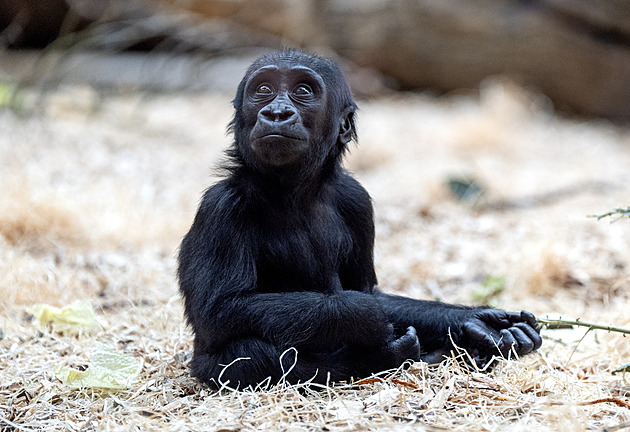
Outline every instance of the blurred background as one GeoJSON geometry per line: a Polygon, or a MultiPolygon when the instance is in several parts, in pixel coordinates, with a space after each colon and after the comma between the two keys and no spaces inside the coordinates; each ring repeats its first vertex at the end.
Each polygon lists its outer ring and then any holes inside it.
{"type": "Polygon", "coordinates": [[[594,2],[583,0],[416,0],[374,0],[366,2],[343,0],[43,0],[0,0],[0,73],[4,80],[19,79],[19,83],[81,83],[110,88],[129,87],[156,90],[233,90],[243,66],[263,49],[294,45],[342,59],[357,95],[374,95],[390,90],[422,90],[442,94],[463,89],[477,89],[485,78],[500,75],[545,94],[558,110],[621,121],[630,120],[630,4],[625,0],[605,0],[594,2]]]}
{"type": "MultiPolygon", "coordinates": [[[[215,169],[231,140],[225,129],[232,116],[231,99],[248,63],[268,50],[285,46],[301,47],[335,59],[345,72],[359,102],[359,147],[353,147],[347,165],[373,195],[377,218],[376,260],[382,288],[418,297],[466,303],[490,303],[507,308],[528,308],[537,313],[589,311],[628,307],[630,223],[621,212],[599,222],[593,217],[629,205],[630,133],[630,3],[626,0],[368,0],[11,0],[0,0],[0,290],[4,308],[46,301],[61,305],[86,296],[108,306],[122,300],[137,305],[169,304],[176,297],[175,258],[179,241],[190,225],[203,190],[218,179],[215,169]]],[[[181,322],[181,311],[174,309],[175,319],[181,322]]]]}

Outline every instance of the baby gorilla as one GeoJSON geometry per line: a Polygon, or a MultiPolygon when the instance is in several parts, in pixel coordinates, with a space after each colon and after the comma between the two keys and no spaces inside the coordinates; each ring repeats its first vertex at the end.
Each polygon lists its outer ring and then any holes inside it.
{"type": "Polygon", "coordinates": [[[320,382],[345,380],[400,366],[406,360],[434,360],[457,344],[481,359],[494,355],[527,354],[542,345],[535,316],[527,312],[515,313],[483,307],[458,306],[385,294],[379,291],[373,263],[374,226],[372,205],[368,193],[340,164],[349,142],[356,137],[355,116],[356,106],[344,77],[333,62],[301,51],[286,50],[269,53],[252,64],[239,85],[234,102],[235,114],[230,126],[235,139],[229,151],[225,179],[206,190],[193,223],[180,248],[178,277],[185,304],[185,314],[195,333],[192,374],[205,383],[242,388],[268,380],[275,383],[283,377],[291,383],[309,381],[320,382]]]}

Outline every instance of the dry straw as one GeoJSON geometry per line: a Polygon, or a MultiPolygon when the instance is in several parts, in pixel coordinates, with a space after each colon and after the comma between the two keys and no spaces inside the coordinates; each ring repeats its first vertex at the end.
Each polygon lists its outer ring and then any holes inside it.
{"type": "Polygon", "coordinates": [[[481,370],[467,366],[465,351],[435,366],[417,363],[352,383],[321,386],[312,384],[261,386],[255,389],[212,391],[199,384],[189,376],[190,334],[178,318],[182,310],[177,299],[158,308],[158,315],[169,323],[155,327],[155,307],[124,305],[99,315],[104,330],[76,338],[62,336],[51,331],[41,331],[29,322],[23,322],[0,342],[0,421],[4,430],[127,430],[131,428],[177,430],[383,430],[529,430],[534,427],[544,430],[589,430],[615,427],[630,421],[630,406],[627,401],[628,383],[625,375],[611,376],[609,362],[601,361],[613,353],[580,352],[570,364],[563,363],[573,348],[547,340],[541,352],[518,360],[496,359],[494,370],[481,370]],[[91,350],[100,343],[113,344],[122,352],[134,358],[144,366],[137,382],[124,390],[113,391],[91,388],[73,389],[62,384],[52,371],[58,362],[77,368],[87,368],[91,350]]]}

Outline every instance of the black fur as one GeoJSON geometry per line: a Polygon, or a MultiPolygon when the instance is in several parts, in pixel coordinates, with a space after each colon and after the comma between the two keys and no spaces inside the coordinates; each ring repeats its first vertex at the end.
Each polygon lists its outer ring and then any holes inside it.
{"type": "Polygon", "coordinates": [[[255,61],[244,76],[234,100],[235,114],[230,126],[236,140],[228,151],[227,177],[206,191],[190,230],[180,246],[178,275],[186,316],[195,333],[192,374],[207,383],[241,388],[265,381],[277,382],[284,375],[289,382],[308,381],[322,382],[361,377],[400,365],[406,360],[434,359],[453,346],[451,340],[481,357],[513,352],[522,355],[539,348],[541,341],[534,316],[528,313],[509,313],[488,308],[474,308],[417,300],[377,292],[373,262],[374,229],[371,200],[364,188],[339,164],[351,138],[356,140],[355,105],[349,87],[334,62],[296,50],[276,51],[255,61]]]}

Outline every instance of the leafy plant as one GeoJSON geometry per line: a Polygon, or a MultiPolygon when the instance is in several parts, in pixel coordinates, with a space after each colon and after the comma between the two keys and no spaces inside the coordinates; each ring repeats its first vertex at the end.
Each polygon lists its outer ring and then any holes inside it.
{"type": "Polygon", "coordinates": [[[472,291],[471,295],[472,299],[478,302],[486,303],[493,298],[496,297],[504,291],[506,284],[506,280],[504,276],[487,275],[481,285],[477,287],[472,291]]]}

